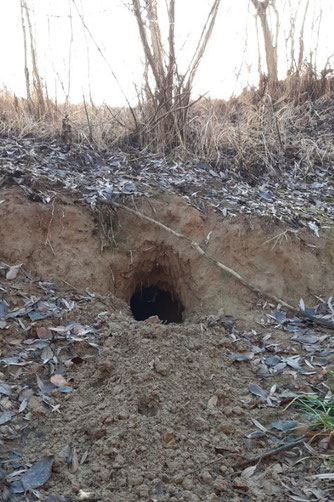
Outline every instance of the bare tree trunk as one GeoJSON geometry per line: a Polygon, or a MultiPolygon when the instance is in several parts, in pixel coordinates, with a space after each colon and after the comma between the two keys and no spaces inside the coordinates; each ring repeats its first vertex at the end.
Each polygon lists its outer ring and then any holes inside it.
{"type": "Polygon", "coordinates": [[[305,7],[302,24],[301,27],[299,37],[299,45],[298,66],[298,71],[300,71],[302,67],[303,63],[304,55],[304,32],[306,17],[308,12],[309,4],[309,0],[307,0],[307,3],[305,7]]]}
{"type": "Polygon", "coordinates": [[[28,106],[28,107],[31,112],[31,104],[32,106],[31,98],[30,81],[30,77],[28,65],[27,43],[26,31],[24,17],[24,4],[23,0],[21,0],[20,4],[21,10],[21,21],[23,34],[24,52],[24,70],[26,87],[26,91],[28,106]]]}
{"type": "Polygon", "coordinates": [[[255,0],[251,0],[256,10],[257,16],[259,17],[263,34],[267,69],[268,75],[268,83],[272,85],[278,82],[278,68],[277,42],[279,27],[279,16],[275,4],[275,0],[267,0],[263,1],[255,0]],[[273,8],[276,18],[275,34],[270,27],[268,21],[268,8],[269,6],[273,8]]]}
{"type": "Polygon", "coordinates": [[[73,23],[72,14],[71,3],[69,3],[69,13],[70,33],[69,51],[68,56],[68,75],[67,90],[65,98],[65,101],[66,105],[68,104],[71,87],[71,76],[72,56],[73,35],[73,23]]]}
{"type": "Polygon", "coordinates": [[[221,0],[214,0],[207,19],[205,23],[193,57],[185,74],[181,76],[178,71],[178,67],[175,55],[175,0],[165,0],[169,26],[167,42],[164,46],[158,17],[157,0],[132,0],[132,9],[137,22],[139,33],[145,57],[144,81],[147,104],[153,108],[152,113],[145,126],[150,132],[153,123],[157,133],[157,145],[166,149],[184,143],[192,86],[195,75],[204,53],[212,32],[221,0]],[[153,76],[154,88],[150,86],[149,72],[153,76]]]}
{"type": "Polygon", "coordinates": [[[37,96],[38,108],[38,115],[41,116],[45,113],[45,105],[43,93],[43,89],[38,69],[37,61],[36,48],[34,37],[32,30],[30,15],[28,6],[26,0],[22,0],[22,5],[27,20],[28,26],[30,43],[31,59],[32,64],[33,84],[37,96]]]}

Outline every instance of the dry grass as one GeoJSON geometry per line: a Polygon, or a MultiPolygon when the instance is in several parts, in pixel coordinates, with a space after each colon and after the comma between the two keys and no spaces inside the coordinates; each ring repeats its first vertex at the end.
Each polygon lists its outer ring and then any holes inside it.
{"type": "Polygon", "coordinates": [[[226,167],[257,175],[264,172],[279,173],[285,169],[298,168],[307,174],[317,166],[334,165],[334,117],[333,113],[334,95],[333,77],[324,74],[318,78],[308,70],[302,77],[293,75],[269,92],[263,80],[258,90],[247,90],[240,96],[227,101],[203,99],[191,106],[188,111],[188,119],[182,138],[173,150],[166,150],[165,145],[161,139],[158,125],[152,117],[150,105],[141,105],[131,111],[127,108],[112,108],[85,103],[80,105],[65,105],[46,100],[45,113],[41,116],[23,99],[18,99],[4,90],[0,95],[0,133],[14,135],[21,138],[27,135],[48,139],[56,139],[68,143],[86,143],[98,148],[120,147],[124,149],[133,148],[167,154],[172,158],[186,160],[202,159],[221,169],[226,167]]]}
{"type": "Polygon", "coordinates": [[[107,106],[96,106],[86,103],[77,105],[73,104],[58,104],[46,98],[45,103],[45,112],[41,115],[36,105],[29,106],[27,100],[15,97],[7,91],[0,91],[0,135],[13,135],[19,138],[27,136],[33,136],[43,139],[58,139],[67,143],[89,143],[93,146],[100,147],[111,147],[122,142],[134,127],[133,121],[130,111],[126,108],[111,108],[107,106]]]}

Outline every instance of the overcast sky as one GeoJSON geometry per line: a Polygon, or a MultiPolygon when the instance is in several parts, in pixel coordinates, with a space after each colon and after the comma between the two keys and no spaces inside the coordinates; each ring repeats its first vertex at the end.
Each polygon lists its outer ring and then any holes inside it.
{"type": "MultiPolygon", "coordinates": [[[[123,105],[125,101],[120,86],[132,104],[136,103],[136,87],[140,87],[142,80],[142,53],[136,24],[133,15],[122,0],[27,0],[32,9],[31,16],[34,32],[38,46],[38,58],[40,73],[44,78],[51,96],[63,102],[64,98],[63,86],[67,90],[70,73],[71,87],[70,97],[73,102],[81,101],[83,95],[87,96],[90,88],[95,104],[106,102],[113,106],[123,105]],[[104,60],[84,27],[76,10],[75,4],[81,12],[90,31],[108,62],[104,60]],[[119,84],[114,79],[111,69],[117,77],[119,84]],[[73,39],[71,46],[71,24],[73,39]]],[[[257,84],[257,48],[253,9],[247,0],[222,0],[214,32],[195,82],[194,95],[206,93],[212,97],[226,98],[249,84],[257,84]],[[241,69],[240,78],[236,82],[236,75],[241,69]]],[[[0,85],[5,86],[18,95],[25,95],[23,47],[20,7],[20,0],[0,0],[0,39],[1,47],[0,62],[1,66],[0,85]]],[[[192,55],[212,1],[206,0],[176,0],[176,37],[180,64],[185,68],[192,55]]],[[[305,36],[307,52],[315,48],[318,33],[316,19],[322,5],[323,19],[319,42],[318,59],[319,68],[324,64],[328,56],[334,52],[333,20],[334,0],[310,0],[310,13],[305,36]]],[[[282,14],[282,36],[280,46],[281,54],[284,56],[284,32],[287,28],[288,0],[276,0],[281,4],[286,4],[282,14]]],[[[290,0],[294,6],[301,2],[300,13],[308,0],[290,0]]],[[[163,9],[166,0],[157,0],[163,9]]],[[[281,61],[281,70],[285,70],[283,57],[281,61]]]]}

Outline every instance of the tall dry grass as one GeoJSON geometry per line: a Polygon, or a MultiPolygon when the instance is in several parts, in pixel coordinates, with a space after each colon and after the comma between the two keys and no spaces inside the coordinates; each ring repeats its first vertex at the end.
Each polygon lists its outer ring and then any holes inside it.
{"type": "Polygon", "coordinates": [[[42,139],[54,139],[69,146],[82,143],[89,144],[92,148],[109,149],[116,147],[124,149],[134,148],[139,151],[159,153],[183,161],[205,160],[215,167],[223,170],[228,167],[254,176],[267,172],[278,175],[286,169],[302,169],[306,174],[318,166],[334,166],[334,78],[329,71],[317,76],[310,68],[306,68],[302,75],[292,75],[269,90],[264,77],[260,83],[259,88],[245,91],[239,96],[228,101],[203,99],[190,105],[183,137],[172,150],[166,150],[166,145],[161,141],[159,129],[152,117],[152,111],[149,104],[141,104],[131,111],[127,108],[113,108],[86,103],[78,105],[63,105],[45,98],[45,109],[43,114],[33,106],[29,106],[26,100],[17,98],[5,90],[0,93],[0,134],[18,137],[31,136],[42,139]],[[132,118],[135,112],[136,121],[132,118]]]}

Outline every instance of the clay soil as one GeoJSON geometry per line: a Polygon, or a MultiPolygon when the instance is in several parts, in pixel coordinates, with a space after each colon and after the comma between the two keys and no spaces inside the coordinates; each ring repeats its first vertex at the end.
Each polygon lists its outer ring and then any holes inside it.
{"type": "MultiPolygon", "coordinates": [[[[2,361],[28,349],[23,340],[36,340],[39,327],[58,328],[72,322],[93,328],[91,337],[54,335],[49,344],[56,358],[43,364],[38,347],[28,353],[30,364],[19,368],[1,362],[1,380],[13,386],[12,403],[26,389],[33,389],[24,411],[14,416],[13,423],[2,425],[4,458],[16,454],[15,462],[9,460],[7,474],[51,454],[55,459],[50,480],[39,489],[40,500],[59,501],[82,500],[119,502],[150,501],[169,502],[290,500],[291,493],[298,500],[311,500],[303,489],[317,489],[327,501],[334,500],[325,480],[304,480],[318,472],[320,460],[305,453],[300,445],[258,462],[248,460],[280,444],[277,434],[268,435],[254,426],[254,421],[269,429],[272,422],[293,417],[273,399],[271,403],[249,391],[249,384],[253,383],[274,394],[286,391],[301,392],[308,390],[320,366],[312,374],[289,371],[261,378],[258,371],[264,358],[275,354],[307,356],[307,350],[291,341],[292,334],[266,326],[267,315],[278,307],[257,296],[196,252],[188,242],[132,214],[102,204],[93,212],[73,195],[61,193],[48,205],[28,200],[19,188],[2,189],[0,209],[0,261],[10,265],[23,264],[16,278],[11,281],[1,276],[1,296],[12,308],[21,306],[26,298],[64,298],[71,306],[46,319],[20,323],[14,320],[0,332],[2,361]],[[132,296],[138,289],[152,286],[170,293],[183,308],[183,323],[164,324],[155,316],[136,322],[129,307],[132,296]],[[53,387],[46,400],[36,377],[47,383],[52,374],[62,374],[73,391],[65,393],[53,387]],[[254,356],[239,361],[233,356],[250,354],[254,356]],[[258,465],[256,470],[245,472],[245,468],[258,465]],[[55,284],[47,293],[45,284],[55,284]]],[[[319,239],[309,232],[292,233],[282,224],[265,219],[240,217],[225,221],[213,212],[201,212],[190,206],[180,197],[161,195],[149,200],[137,199],[131,206],[200,244],[210,256],[237,271],[263,291],[297,305],[300,297],[314,304],[314,295],[329,298],[334,278],[334,255],[333,236],[328,232],[319,239]]],[[[35,500],[33,493],[12,495],[12,500],[35,500]]],[[[328,365],[333,364],[333,355],[328,350],[328,365]]],[[[328,334],[325,328],[319,334],[328,334]]]]}

